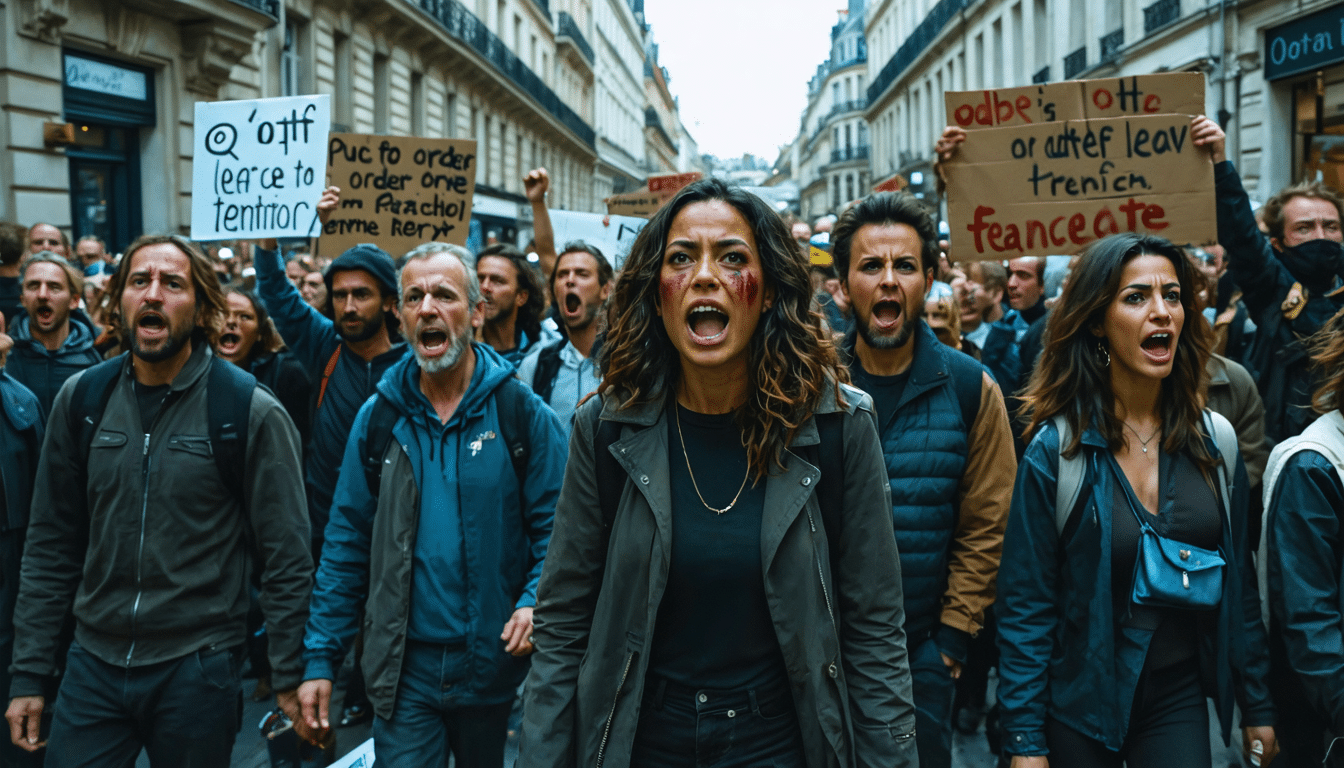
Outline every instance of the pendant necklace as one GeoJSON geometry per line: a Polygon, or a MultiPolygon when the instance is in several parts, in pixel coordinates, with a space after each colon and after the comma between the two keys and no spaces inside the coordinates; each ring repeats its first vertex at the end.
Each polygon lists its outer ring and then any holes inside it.
{"type": "Polygon", "coordinates": [[[702,504],[717,515],[721,515],[727,512],[735,506],[750,474],[750,467],[749,465],[741,485],[730,503],[725,507],[721,509],[710,506],[704,499],[696,482],[684,441],[684,435],[681,427],[679,414],[680,406],[674,402],[674,411],[676,415],[677,425],[680,442],[690,478],[694,489],[702,504]]]}
{"type": "Polygon", "coordinates": [[[1161,432],[1161,427],[1159,426],[1147,440],[1144,440],[1134,427],[1126,421],[1121,422],[1139,439],[1143,453],[1148,453],[1148,444],[1154,440],[1161,432]]]}

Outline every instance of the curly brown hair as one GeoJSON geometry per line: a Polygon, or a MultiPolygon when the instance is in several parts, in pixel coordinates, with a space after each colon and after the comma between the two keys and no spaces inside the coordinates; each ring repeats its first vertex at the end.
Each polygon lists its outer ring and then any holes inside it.
{"type": "Polygon", "coordinates": [[[1312,363],[1316,373],[1322,383],[1313,396],[1312,403],[1314,410],[1322,414],[1337,409],[1344,410],[1344,310],[1341,310],[1316,333],[1310,340],[1312,363]]]}
{"type": "Polygon", "coordinates": [[[621,397],[620,408],[674,396],[681,365],[680,354],[670,340],[658,313],[660,274],[672,222],[681,210],[694,203],[716,200],[732,205],[747,220],[755,238],[767,287],[774,290],[775,302],[764,314],[748,345],[748,400],[735,414],[755,480],[764,479],[773,465],[783,468],[782,453],[797,430],[816,410],[828,381],[847,381],[833,344],[822,331],[820,316],[809,309],[812,295],[807,258],[780,217],[758,196],[713,177],[688,185],[658,211],[637,237],[615,285],[608,307],[608,332],[598,357],[602,376],[601,395],[621,397]]]}
{"type": "Polygon", "coordinates": [[[1073,269],[1058,304],[1051,311],[1044,335],[1044,349],[1022,396],[1022,413],[1030,419],[1023,436],[1028,440],[1045,422],[1062,413],[1072,429],[1072,442],[1060,450],[1065,457],[1077,455],[1083,431],[1094,423],[1114,452],[1124,443],[1124,425],[1115,410],[1115,397],[1107,364],[1098,351],[1099,341],[1092,331],[1103,324],[1106,312],[1118,293],[1124,265],[1140,255],[1158,255],[1169,259],[1177,276],[1186,320],[1178,337],[1173,370],[1162,382],[1159,407],[1164,433],[1162,448],[1169,453],[1187,451],[1201,468],[1208,472],[1215,464],[1203,441],[1203,410],[1208,377],[1205,366],[1211,351],[1212,333],[1207,323],[1200,321],[1193,284],[1193,268],[1179,249],[1163,238],[1129,233],[1108,236],[1090,246],[1073,269]]]}

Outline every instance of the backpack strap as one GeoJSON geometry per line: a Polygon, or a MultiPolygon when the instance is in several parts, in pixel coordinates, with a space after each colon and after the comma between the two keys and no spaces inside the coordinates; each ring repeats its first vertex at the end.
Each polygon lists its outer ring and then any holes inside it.
{"type": "Polygon", "coordinates": [[[1055,514],[1057,535],[1062,533],[1080,495],[1086,466],[1085,454],[1080,450],[1070,458],[1064,457],[1064,450],[1073,440],[1073,431],[1066,417],[1061,413],[1051,418],[1056,427],[1059,438],[1059,462],[1057,477],[1055,514]]]}
{"type": "Polygon", "coordinates": [[[339,342],[337,347],[329,359],[323,371],[318,392],[316,403],[314,410],[320,409],[331,377],[332,376],[340,358],[344,344],[339,342]]]}
{"type": "Polygon", "coordinates": [[[72,431],[71,439],[82,453],[79,465],[86,474],[90,449],[103,413],[122,371],[128,352],[90,367],[81,373],[77,379],[70,403],[69,426],[72,431]]]}
{"type": "Polygon", "coordinates": [[[207,381],[207,414],[210,443],[218,471],[226,486],[234,492],[241,503],[244,497],[246,460],[249,419],[252,397],[258,384],[254,375],[231,363],[212,356],[207,381]]]}
{"type": "Polygon", "coordinates": [[[628,477],[610,450],[610,446],[620,439],[621,422],[599,419],[594,432],[594,452],[595,472],[599,501],[604,523],[604,530],[609,534],[617,512],[622,492],[628,477]]]}
{"type": "Polygon", "coordinates": [[[547,345],[540,350],[532,379],[530,383],[533,391],[544,401],[549,402],[549,398],[553,390],[555,378],[561,366],[560,353],[564,345],[568,343],[568,338],[561,338],[547,345]]]}
{"type": "Polygon", "coordinates": [[[964,426],[969,434],[977,419],[981,402],[984,370],[978,363],[974,366],[976,375],[970,375],[962,369],[952,367],[952,375],[954,386],[962,415],[964,426]]]}
{"type": "Polygon", "coordinates": [[[495,391],[496,406],[501,434],[510,455],[519,488],[523,488],[526,477],[529,454],[529,437],[530,421],[527,406],[532,393],[522,381],[510,375],[495,391]]]}
{"type": "Polygon", "coordinates": [[[1220,455],[1218,474],[1220,497],[1230,526],[1231,493],[1235,490],[1235,460],[1239,453],[1239,446],[1235,429],[1225,417],[1205,408],[1204,415],[1205,428],[1213,438],[1220,455]]]}
{"type": "Polygon", "coordinates": [[[375,398],[367,428],[365,442],[365,450],[362,462],[369,493],[375,497],[379,494],[382,468],[387,450],[393,438],[393,429],[399,417],[397,410],[385,396],[378,392],[375,398]]]}

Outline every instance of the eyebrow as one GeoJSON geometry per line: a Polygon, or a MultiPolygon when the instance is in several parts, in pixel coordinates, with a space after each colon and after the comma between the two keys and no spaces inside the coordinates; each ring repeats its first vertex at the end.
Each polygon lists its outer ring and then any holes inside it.
{"type": "MultiPolygon", "coordinates": [[[[1143,290],[1152,290],[1152,284],[1140,284],[1136,283],[1125,286],[1122,290],[1136,289],[1143,290]]],[[[1174,281],[1162,284],[1163,288],[1177,287],[1181,286],[1178,281],[1174,281]]]]}
{"type": "MultiPolygon", "coordinates": [[[[726,238],[719,240],[714,244],[718,247],[726,247],[737,246],[750,247],[745,239],[735,238],[726,238]]],[[[669,249],[673,247],[693,247],[697,244],[686,237],[670,242],[667,247],[669,249]]]]}

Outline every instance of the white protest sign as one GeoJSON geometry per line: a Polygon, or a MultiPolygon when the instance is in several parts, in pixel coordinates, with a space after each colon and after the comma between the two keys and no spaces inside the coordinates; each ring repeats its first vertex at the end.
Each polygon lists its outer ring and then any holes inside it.
{"type": "Polygon", "coordinates": [[[374,765],[375,759],[373,738],[369,738],[363,743],[334,763],[328,768],[369,768],[374,765]]]}
{"type": "Polygon", "coordinates": [[[616,270],[620,270],[638,234],[648,222],[647,219],[627,216],[559,211],[549,211],[557,254],[571,241],[581,240],[599,249],[616,270]],[[608,220],[609,224],[603,225],[603,218],[608,220]]]}
{"type": "Polygon", "coordinates": [[[195,106],[191,238],[200,241],[278,237],[310,237],[319,232],[315,206],[325,186],[327,139],[330,127],[330,95],[316,95],[222,102],[198,102],[195,106]]]}

